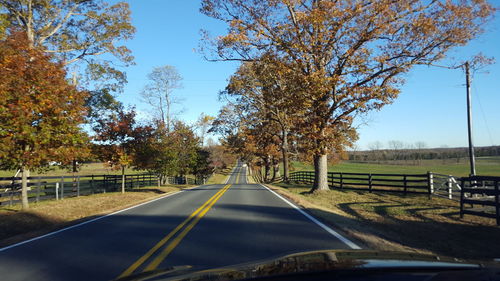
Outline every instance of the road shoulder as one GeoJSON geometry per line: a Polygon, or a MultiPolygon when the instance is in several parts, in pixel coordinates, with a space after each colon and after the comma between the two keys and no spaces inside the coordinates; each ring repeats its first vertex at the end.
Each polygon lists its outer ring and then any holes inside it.
{"type": "Polygon", "coordinates": [[[269,184],[263,184],[267,187],[285,198],[289,200],[326,225],[333,228],[342,235],[351,240],[362,248],[366,249],[390,251],[400,251],[432,254],[431,252],[406,246],[387,240],[376,234],[377,232],[372,228],[357,221],[344,216],[338,212],[336,210],[315,204],[305,199],[301,196],[293,193],[282,187],[269,184]]]}
{"type": "Polygon", "coordinates": [[[92,221],[163,198],[170,196],[186,188],[175,186],[169,186],[160,188],[150,188],[143,190],[136,190],[133,192],[127,192],[124,197],[121,193],[96,194],[94,195],[77,197],[56,201],[54,200],[41,202],[33,205],[28,211],[22,211],[19,206],[0,209],[0,247],[6,247],[52,233],[92,221]]]}

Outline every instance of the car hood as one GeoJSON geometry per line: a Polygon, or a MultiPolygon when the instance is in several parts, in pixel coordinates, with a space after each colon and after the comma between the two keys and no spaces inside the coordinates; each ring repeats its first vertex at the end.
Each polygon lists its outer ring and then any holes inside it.
{"type": "Polygon", "coordinates": [[[143,273],[118,280],[187,280],[191,281],[198,280],[237,280],[290,274],[318,272],[341,270],[367,269],[480,269],[484,267],[482,263],[468,262],[461,260],[424,254],[401,252],[393,252],[362,250],[322,250],[296,253],[259,261],[206,270],[197,270],[190,266],[180,266],[143,273]]]}

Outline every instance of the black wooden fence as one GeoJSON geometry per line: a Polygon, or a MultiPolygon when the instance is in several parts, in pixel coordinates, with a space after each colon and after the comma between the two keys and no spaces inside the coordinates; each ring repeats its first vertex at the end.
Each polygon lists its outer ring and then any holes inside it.
{"type": "MultiPolygon", "coordinates": [[[[122,175],[81,175],[79,176],[51,176],[29,177],[28,188],[29,186],[28,197],[29,202],[36,202],[55,199],[57,200],[69,197],[99,193],[113,192],[121,190],[122,175]]],[[[0,177],[0,205],[11,205],[20,203],[21,185],[21,177],[0,177]]],[[[125,175],[125,188],[128,190],[141,187],[158,185],[158,178],[152,174],[135,174],[133,175],[125,175]]],[[[187,177],[167,177],[167,184],[203,184],[204,180],[200,178],[195,179],[187,177]]]]}
{"type": "MultiPolygon", "coordinates": [[[[330,188],[360,190],[388,192],[396,192],[406,194],[426,194],[431,195],[433,191],[433,173],[421,174],[388,174],[366,173],[352,173],[328,172],[328,183],[330,188]]],[[[299,171],[290,174],[289,180],[301,183],[312,184],[314,181],[315,172],[311,171],[299,171]]]]}
{"type": "Polygon", "coordinates": [[[475,176],[473,177],[461,178],[461,186],[460,215],[463,219],[464,214],[492,218],[496,219],[496,223],[500,226],[500,177],[482,176],[475,176]]]}

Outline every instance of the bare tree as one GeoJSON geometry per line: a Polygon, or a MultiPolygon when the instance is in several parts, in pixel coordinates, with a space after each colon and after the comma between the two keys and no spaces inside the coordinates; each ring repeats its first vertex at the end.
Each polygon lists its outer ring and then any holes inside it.
{"type": "Polygon", "coordinates": [[[383,144],[379,141],[376,141],[369,144],[369,149],[370,149],[373,156],[373,160],[381,160],[380,157],[381,151],[379,151],[383,148],[383,144]]]}
{"type": "Polygon", "coordinates": [[[158,118],[167,131],[169,132],[173,114],[172,108],[173,104],[180,102],[173,95],[173,91],[182,87],[182,78],[174,66],[166,65],[164,66],[154,68],[150,74],[148,74],[149,83],[144,88],[141,95],[146,102],[151,105],[157,115],[158,118]]]}
{"type": "Polygon", "coordinates": [[[422,157],[423,149],[427,148],[427,144],[426,143],[422,141],[417,141],[419,142],[415,142],[414,146],[417,151],[416,156],[418,162],[420,165],[422,157]]]}
{"type": "Polygon", "coordinates": [[[201,113],[196,123],[196,127],[198,131],[200,142],[203,147],[205,144],[205,138],[209,129],[210,128],[215,117],[201,113]]]}
{"type": "Polygon", "coordinates": [[[402,141],[392,140],[388,142],[388,146],[393,152],[393,156],[394,160],[399,160],[400,158],[401,151],[405,146],[403,142],[402,141]]]}

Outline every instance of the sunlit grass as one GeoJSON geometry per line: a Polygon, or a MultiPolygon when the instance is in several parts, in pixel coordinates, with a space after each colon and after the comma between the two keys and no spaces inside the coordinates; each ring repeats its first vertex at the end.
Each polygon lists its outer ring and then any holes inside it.
{"type": "Polygon", "coordinates": [[[215,173],[210,177],[206,183],[207,184],[224,184],[232,170],[232,168],[227,168],[215,173]]]}

